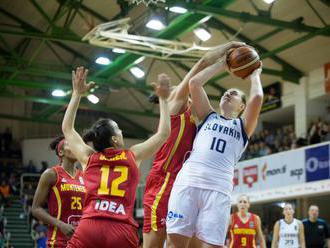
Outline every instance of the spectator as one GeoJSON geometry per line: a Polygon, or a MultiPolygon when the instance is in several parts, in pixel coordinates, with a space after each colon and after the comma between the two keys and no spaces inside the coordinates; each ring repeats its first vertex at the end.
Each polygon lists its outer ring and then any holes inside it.
{"type": "Polygon", "coordinates": [[[47,247],[46,242],[47,244],[47,228],[40,219],[39,221],[34,224],[32,231],[32,237],[35,241],[36,243],[36,247],[39,248],[45,248],[47,247]]]}
{"type": "Polygon", "coordinates": [[[323,219],[318,218],[319,216],[319,210],[318,206],[314,205],[310,205],[308,213],[309,217],[310,218],[303,220],[305,235],[306,243],[306,247],[309,248],[323,248],[327,243],[327,247],[330,248],[330,236],[327,224],[323,219]]]}
{"type": "Polygon", "coordinates": [[[10,195],[10,185],[6,182],[8,181],[4,180],[1,182],[0,189],[0,193],[2,197],[2,199],[5,205],[7,206],[9,205],[10,195]]]}
{"type": "Polygon", "coordinates": [[[267,146],[266,145],[264,142],[260,142],[259,150],[259,154],[257,155],[261,156],[265,156],[271,154],[271,149],[267,146]]]}
{"type": "Polygon", "coordinates": [[[13,173],[11,173],[9,179],[9,183],[11,191],[13,195],[18,195],[19,193],[19,182],[20,181],[16,180],[15,174],[13,173]]]}
{"type": "Polygon", "coordinates": [[[12,133],[9,127],[8,126],[2,136],[2,138],[4,141],[4,148],[6,152],[9,152],[10,150],[10,146],[11,144],[13,139],[12,138],[12,133]]]}
{"type": "Polygon", "coordinates": [[[321,140],[322,142],[325,141],[330,141],[330,134],[329,130],[330,128],[330,124],[328,123],[323,123],[320,131],[321,140]]]}
{"type": "Polygon", "coordinates": [[[36,173],[37,171],[35,166],[32,161],[33,160],[30,160],[26,168],[26,172],[29,173],[36,173]]]}
{"type": "Polygon", "coordinates": [[[39,172],[41,175],[48,167],[48,163],[46,161],[42,161],[41,163],[42,167],[39,172]]]}
{"type": "Polygon", "coordinates": [[[321,123],[319,119],[318,121],[317,121],[313,123],[312,124],[309,131],[309,144],[316,144],[321,142],[320,129],[320,127],[321,123]]]}

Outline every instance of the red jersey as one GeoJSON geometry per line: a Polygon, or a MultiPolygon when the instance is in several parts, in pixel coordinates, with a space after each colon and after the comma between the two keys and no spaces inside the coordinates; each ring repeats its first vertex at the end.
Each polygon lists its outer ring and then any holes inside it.
{"type": "Polygon", "coordinates": [[[139,181],[139,171],[136,164],[134,154],[129,150],[108,148],[103,151],[92,154],[89,159],[84,175],[84,179],[87,191],[83,216],[82,219],[91,218],[106,218],[117,221],[125,222],[137,227],[138,226],[133,217],[134,206],[137,186],[139,181]]]}
{"type": "MultiPolygon", "coordinates": [[[[62,166],[56,166],[52,168],[56,172],[57,178],[56,183],[52,187],[49,195],[48,202],[48,206],[49,214],[54,217],[64,222],[64,223],[71,224],[76,227],[77,226],[82,215],[83,208],[83,204],[85,197],[86,190],[84,184],[81,170],[77,170],[74,178],[68,173],[65,170],[62,166]]],[[[48,239],[47,243],[48,247],[66,247],[68,239],[56,226],[49,226],[47,235],[48,239]]]]}
{"type": "Polygon", "coordinates": [[[243,223],[239,217],[237,213],[232,215],[231,220],[230,235],[230,243],[229,248],[255,248],[256,246],[257,221],[257,216],[251,213],[249,218],[247,222],[243,223]]]}
{"type": "Polygon", "coordinates": [[[196,125],[189,107],[186,111],[181,114],[171,116],[171,131],[170,136],[165,143],[160,149],[155,156],[152,167],[150,173],[151,174],[163,175],[166,176],[167,172],[170,172],[172,178],[176,179],[175,178],[192,148],[193,143],[196,133],[196,125]]]}

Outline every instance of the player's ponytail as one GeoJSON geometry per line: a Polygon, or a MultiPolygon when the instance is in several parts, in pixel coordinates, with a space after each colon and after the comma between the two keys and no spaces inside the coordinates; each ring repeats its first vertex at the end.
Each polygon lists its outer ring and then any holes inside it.
{"type": "Polygon", "coordinates": [[[84,132],[83,139],[85,143],[89,142],[93,142],[94,141],[96,137],[96,133],[93,131],[95,130],[89,129],[84,132]]]}
{"type": "Polygon", "coordinates": [[[93,125],[90,129],[86,131],[83,137],[84,142],[92,142],[95,150],[100,152],[107,148],[115,146],[114,145],[112,141],[112,136],[116,136],[115,130],[112,124],[113,121],[110,119],[101,119],[96,122],[93,125]]]}

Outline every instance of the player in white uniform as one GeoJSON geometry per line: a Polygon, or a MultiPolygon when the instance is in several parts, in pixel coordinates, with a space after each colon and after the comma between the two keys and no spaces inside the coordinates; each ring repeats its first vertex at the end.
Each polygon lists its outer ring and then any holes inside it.
{"type": "Polygon", "coordinates": [[[203,121],[199,126],[199,130],[194,141],[192,153],[183,166],[176,179],[170,196],[167,221],[166,225],[168,234],[167,247],[183,248],[188,246],[191,237],[195,235],[201,243],[201,247],[219,247],[224,245],[230,213],[231,201],[231,195],[233,188],[233,176],[234,168],[246,146],[249,138],[252,134],[256,126],[263,99],[263,92],[260,78],[261,68],[254,71],[250,77],[251,83],[250,98],[246,104],[243,92],[237,89],[228,89],[221,98],[220,105],[221,115],[217,114],[211,106],[203,86],[213,76],[226,68],[225,62],[226,44],[217,62],[198,73],[189,81],[189,88],[192,100],[198,119],[203,121]]]}
{"type": "Polygon", "coordinates": [[[302,222],[298,220],[293,217],[294,211],[292,204],[286,203],[283,209],[284,218],[276,222],[274,228],[273,239],[272,244],[272,248],[305,248],[304,226],[303,226],[302,222]]]}

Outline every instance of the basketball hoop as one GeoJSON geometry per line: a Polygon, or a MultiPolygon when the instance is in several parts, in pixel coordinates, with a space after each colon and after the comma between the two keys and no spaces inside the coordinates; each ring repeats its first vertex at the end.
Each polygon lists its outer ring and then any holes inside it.
{"type": "Polygon", "coordinates": [[[101,47],[110,48],[120,48],[132,53],[164,60],[176,60],[195,61],[202,57],[208,50],[213,49],[213,47],[205,47],[199,46],[193,43],[187,43],[144,36],[128,34],[130,18],[125,18],[118,20],[101,24],[97,26],[82,38],[84,41],[88,41],[90,44],[101,47]]]}
{"type": "Polygon", "coordinates": [[[142,3],[146,5],[147,6],[150,4],[157,4],[159,2],[165,3],[167,1],[165,0],[131,0],[132,4],[136,4],[138,5],[142,3]]]}

